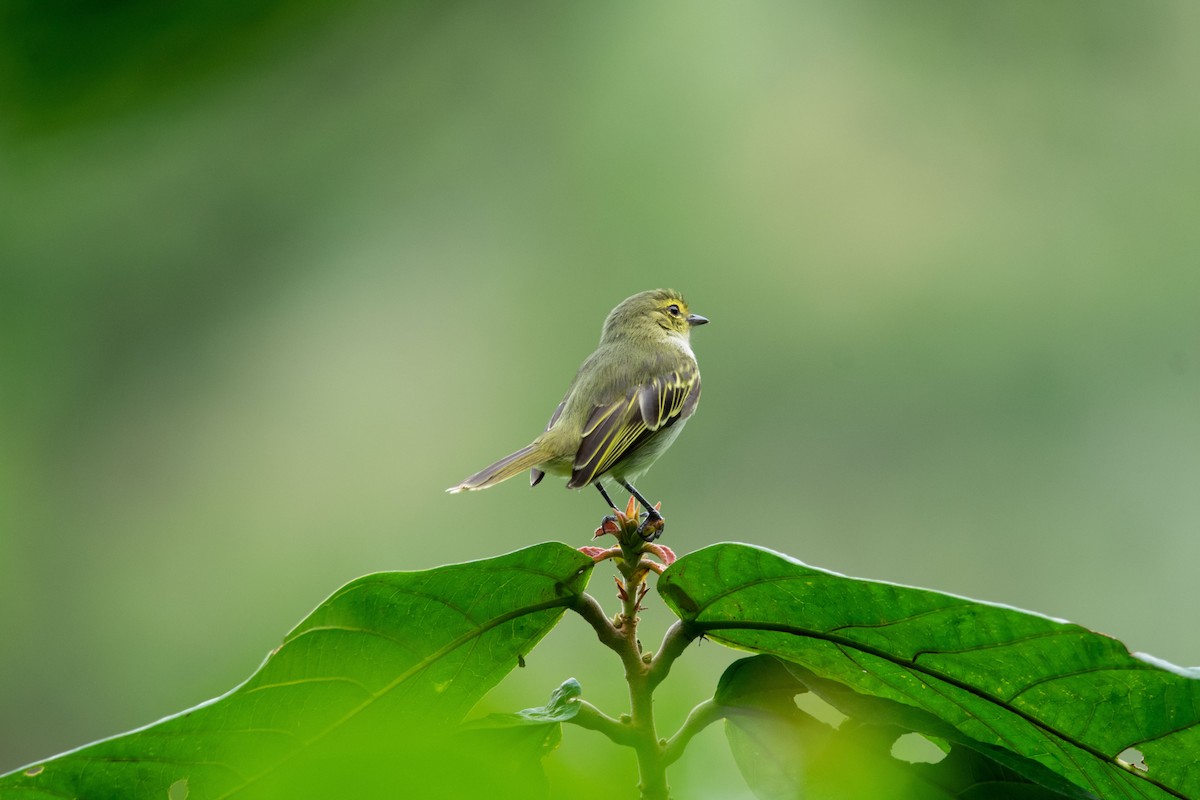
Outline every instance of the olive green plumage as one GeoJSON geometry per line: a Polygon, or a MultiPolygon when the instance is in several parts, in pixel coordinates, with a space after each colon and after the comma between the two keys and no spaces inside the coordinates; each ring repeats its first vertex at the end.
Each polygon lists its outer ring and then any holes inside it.
{"type": "Polygon", "coordinates": [[[547,473],[568,478],[567,488],[580,488],[607,478],[623,485],[642,500],[630,484],[669,447],[697,406],[701,388],[700,373],[689,342],[691,328],[709,321],[692,313],[678,292],[662,289],[638,293],[619,304],[606,318],[598,348],[583,363],[543,433],[530,444],[449,488],[450,493],[486,488],[529,469],[533,486],[547,473]]]}

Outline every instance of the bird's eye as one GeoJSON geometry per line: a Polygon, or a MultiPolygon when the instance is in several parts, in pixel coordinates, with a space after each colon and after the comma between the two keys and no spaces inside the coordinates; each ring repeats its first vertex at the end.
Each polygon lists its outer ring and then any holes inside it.
{"type": "Polygon", "coordinates": [[[673,316],[678,317],[680,314],[680,308],[677,304],[672,304],[667,307],[667,311],[673,316]]]}

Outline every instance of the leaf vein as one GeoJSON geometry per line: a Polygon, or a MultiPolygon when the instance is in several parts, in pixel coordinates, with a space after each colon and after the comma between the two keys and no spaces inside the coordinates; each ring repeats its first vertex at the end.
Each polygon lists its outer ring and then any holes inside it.
{"type": "MultiPolygon", "coordinates": [[[[936,681],[942,682],[960,689],[1003,710],[1008,711],[1025,720],[1045,734],[1056,737],[1078,749],[1106,763],[1112,763],[1108,755],[1045,722],[1032,714],[1019,708],[1006,705],[1002,699],[964,681],[942,674],[879,648],[826,632],[802,628],[778,622],[767,622],[744,620],[717,620],[702,622],[693,618],[691,625],[701,632],[740,630],[773,632],[822,640],[872,655],[905,669],[910,669],[936,681]]],[[[1174,796],[1187,799],[1185,795],[1153,778],[1146,776],[1134,776],[1174,796]]],[[[784,655],[787,660],[796,660],[784,655]]]]}
{"type": "Polygon", "coordinates": [[[452,651],[465,644],[473,642],[486,633],[513,619],[539,612],[567,606],[573,602],[576,595],[572,593],[562,595],[546,601],[510,610],[482,623],[434,651],[420,661],[399,674],[394,679],[310,738],[302,742],[298,748],[244,781],[241,785],[233,788],[219,796],[216,800],[224,800],[275,771],[303,748],[311,746],[369,707],[375,702],[452,651]]]}

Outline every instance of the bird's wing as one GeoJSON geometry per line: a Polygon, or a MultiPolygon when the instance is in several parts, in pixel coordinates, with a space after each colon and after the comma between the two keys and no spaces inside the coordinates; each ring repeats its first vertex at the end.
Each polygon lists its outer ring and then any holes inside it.
{"type": "Polygon", "coordinates": [[[639,446],[649,434],[691,415],[700,397],[700,375],[694,363],[689,364],[653,378],[613,401],[595,408],[586,423],[573,466],[573,474],[567,485],[571,488],[578,488],[593,482],[626,455],[639,446]]]}

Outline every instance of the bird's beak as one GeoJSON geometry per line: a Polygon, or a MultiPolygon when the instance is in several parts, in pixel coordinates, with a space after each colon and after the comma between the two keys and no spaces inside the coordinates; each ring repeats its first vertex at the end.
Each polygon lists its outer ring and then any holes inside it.
{"type": "Polygon", "coordinates": [[[707,324],[709,321],[706,317],[695,314],[690,314],[686,319],[690,326],[694,327],[695,326],[707,324]]]}

